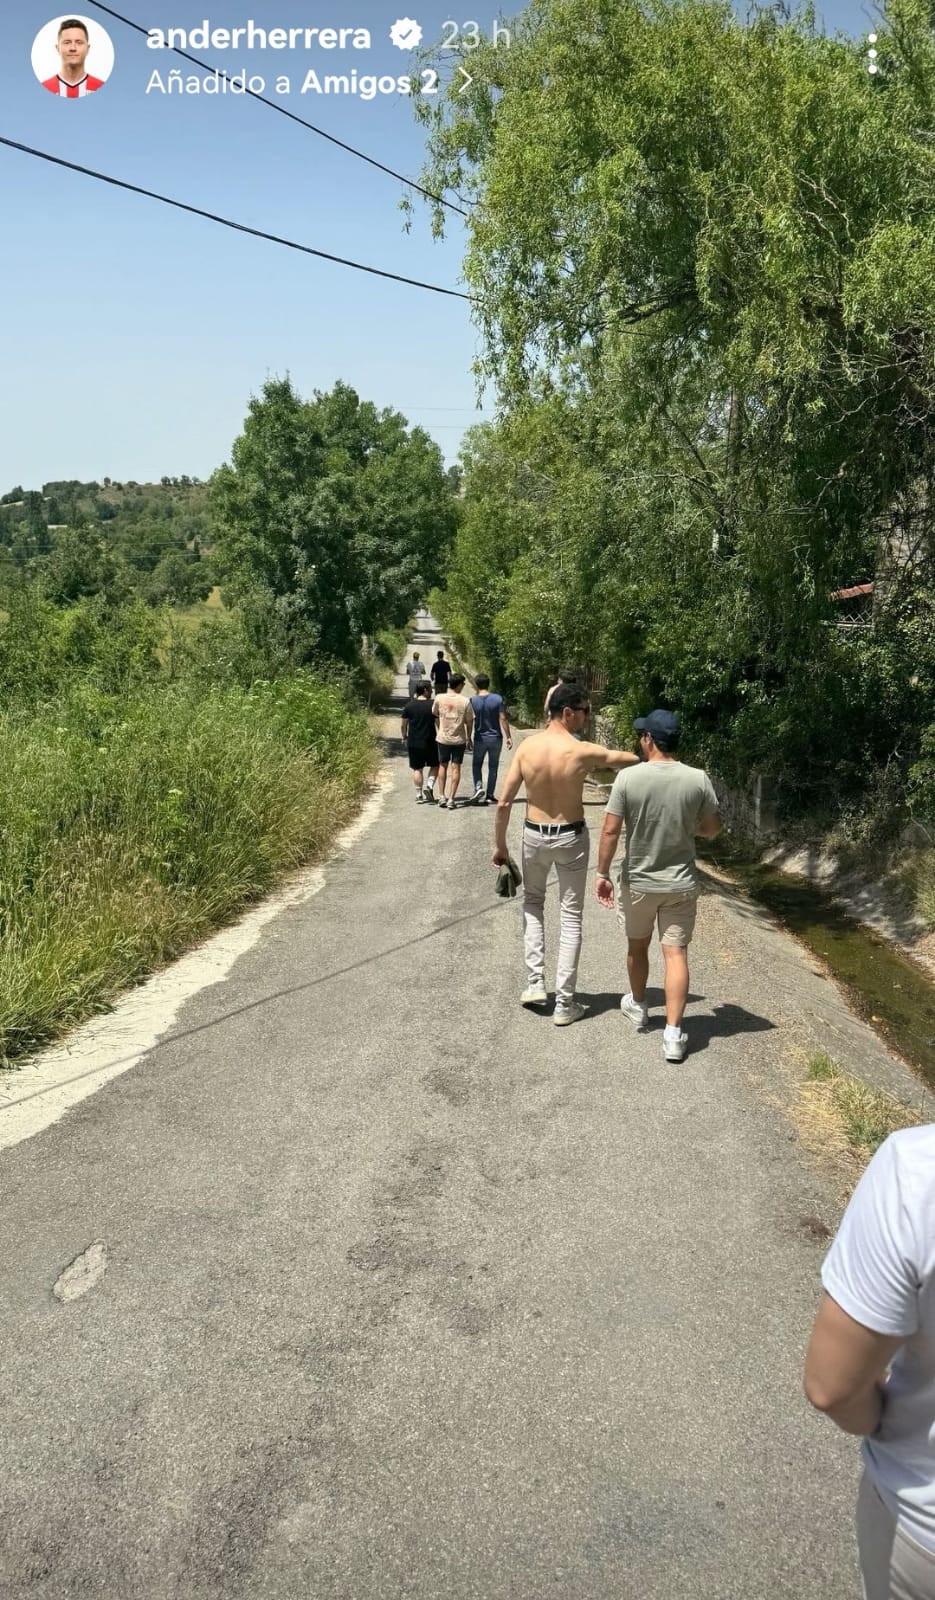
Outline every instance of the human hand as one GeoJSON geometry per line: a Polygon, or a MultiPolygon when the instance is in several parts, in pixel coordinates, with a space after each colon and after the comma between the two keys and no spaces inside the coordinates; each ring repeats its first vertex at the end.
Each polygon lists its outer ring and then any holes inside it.
{"type": "Polygon", "coordinates": [[[508,851],[495,848],[492,855],[492,860],[493,864],[498,866],[507,864],[509,859],[508,851]]]}
{"type": "Polygon", "coordinates": [[[511,750],[513,746],[512,738],[508,736],[506,740],[506,745],[508,750],[511,750]]]}
{"type": "Polygon", "coordinates": [[[607,909],[612,909],[614,904],[614,886],[611,878],[598,875],[596,880],[595,891],[598,903],[607,909]]]}

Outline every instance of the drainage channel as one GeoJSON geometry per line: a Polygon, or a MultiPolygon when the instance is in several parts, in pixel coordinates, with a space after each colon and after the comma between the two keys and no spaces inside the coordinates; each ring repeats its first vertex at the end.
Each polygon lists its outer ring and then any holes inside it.
{"type": "Polygon", "coordinates": [[[705,861],[734,881],[755,901],[762,905],[819,958],[842,987],[853,1009],[879,1033],[884,1042],[905,1060],[935,1089],[935,984],[923,968],[876,933],[847,915],[823,892],[806,879],[743,857],[725,841],[714,841],[699,849],[699,863],[703,868],[705,861]]]}

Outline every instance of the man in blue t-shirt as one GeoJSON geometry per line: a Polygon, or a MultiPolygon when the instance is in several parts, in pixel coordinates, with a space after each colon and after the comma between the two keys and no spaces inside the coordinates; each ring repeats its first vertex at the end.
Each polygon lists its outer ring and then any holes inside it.
{"type": "Polygon", "coordinates": [[[474,804],[485,805],[496,802],[495,789],[504,738],[508,749],[512,749],[512,737],[503,699],[499,694],[491,693],[489,676],[483,673],[476,676],[477,693],[470,700],[474,716],[474,745],[473,756],[474,804]],[[482,771],[485,757],[487,761],[487,786],[485,791],[482,779],[482,771]]]}

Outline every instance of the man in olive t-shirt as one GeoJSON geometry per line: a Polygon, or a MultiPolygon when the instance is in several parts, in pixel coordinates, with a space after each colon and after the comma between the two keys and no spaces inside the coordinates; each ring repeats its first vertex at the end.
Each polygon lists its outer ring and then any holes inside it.
{"type": "Polygon", "coordinates": [[[624,823],[626,827],[625,855],[620,874],[620,914],[628,940],[627,967],[631,990],[621,999],[621,1010],[642,1032],[648,1019],[645,995],[653,930],[657,926],[665,965],[666,1025],[662,1044],[666,1061],[683,1061],[688,1040],[681,1027],[689,986],[687,949],[694,928],[697,891],[695,868],[695,836],[714,837],[721,830],[717,798],[706,772],[677,761],[672,754],[678,743],[679,721],[673,712],[656,709],[633,724],[640,734],[641,765],[624,769],[615,780],[608,803],[599,848],[596,890],[598,902],[609,909],[614,903],[614,888],[609,872],[624,823]]]}

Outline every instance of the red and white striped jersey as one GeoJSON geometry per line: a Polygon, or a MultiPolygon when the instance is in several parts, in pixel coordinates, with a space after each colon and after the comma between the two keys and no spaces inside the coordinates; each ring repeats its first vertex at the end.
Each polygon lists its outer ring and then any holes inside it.
{"type": "Polygon", "coordinates": [[[88,75],[75,84],[70,83],[56,75],[44,81],[42,86],[48,91],[61,97],[72,98],[82,97],[101,88],[104,81],[88,75]]]}

